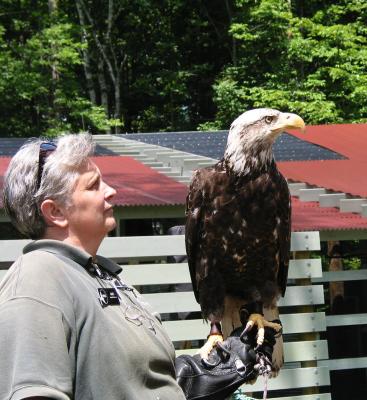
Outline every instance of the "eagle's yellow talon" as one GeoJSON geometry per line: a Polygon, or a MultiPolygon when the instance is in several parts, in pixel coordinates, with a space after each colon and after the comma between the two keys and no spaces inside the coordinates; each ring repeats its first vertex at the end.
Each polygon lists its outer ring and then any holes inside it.
{"type": "Polygon", "coordinates": [[[268,320],[264,320],[264,326],[265,326],[275,329],[278,333],[282,328],[282,326],[280,324],[267,321],[268,320]]]}
{"type": "Polygon", "coordinates": [[[214,334],[216,335],[211,335],[209,336],[207,341],[200,349],[198,353],[200,354],[201,358],[207,360],[211,351],[215,347],[218,342],[223,342],[223,336],[218,334],[214,334]]]}
{"type": "Polygon", "coordinates": [[[280,324],[271,322],[266,320],[265,319],[263,315],[254,313],[249,316],[249,320],[246,326],[245,330],[247,330],[248,325],[251,324],[251,328],[250,329],[255,325],[256,325],[258,330],[257,339],[257,345],[261,346],[262,345],[264,341],[265,327],[270,327],[274,329],[278,332],[283,328],[280,324]]]}
{"type": "Polygon", "coordinates": [[[254,324],[254,322],[252,321],[248,321],[246,325],[245,330],[246,332],[252,329],[252,328],[254,324]]]}

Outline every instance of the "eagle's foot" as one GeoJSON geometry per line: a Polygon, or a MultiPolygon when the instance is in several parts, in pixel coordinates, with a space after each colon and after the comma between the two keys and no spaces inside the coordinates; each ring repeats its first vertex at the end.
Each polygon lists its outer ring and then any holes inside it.
{"type": "Polygon", "coordinates": [[[210,333],[207,339],[207,341],[200,349],[198,353],[200,354],[202,360],[208,360],[209,355],[218,342],[223,342],[224,340],[222,332],[220,323],[216,322],[212,322],[211,324],[211,328],[210,333]]]}
{"type": "Polygon", "coordinates": [[[207,340],[205,344],[200,348],[199,352],[201,359],[206,360],[208,360],[209,356],[210,353],[217,344],[219,342],[223,342],[224,340],[222,335],[218,334],[213,334],[215,335],[209,335],[207,340]]]}
{"type": "Polygon", "coordinates": [[[255,326],[257,327],[257,346],[261,346],[263,344],[264,340],[265,331],[265,327],[268,327],[274,329],[277,333],[281,332],[282,328],[282,325],[278,323],[274,322],[267,321],[262,314],[254,313],[249,316],[248,321],[244,330],[244,333],[249,331],[250,330],[255,326]]]}

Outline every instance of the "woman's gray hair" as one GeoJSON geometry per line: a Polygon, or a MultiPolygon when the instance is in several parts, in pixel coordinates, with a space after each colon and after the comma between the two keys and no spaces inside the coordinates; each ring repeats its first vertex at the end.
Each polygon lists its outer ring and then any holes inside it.
{"type": "Polygon", "coordinates": [[[45,234],[46,224],[40,210],[41,203],[46,199],[52,199],[65,206],[70,206],[72,193],[81,168],[88,163],[88,158],[94,154],[95,145],[90,134],[71,134],[60,137],[57,141],[57,149],[51,153],[46,158],[39,188],[37,187],[40,144],[46,140],[35,139],[24,144],[12,159],[4,177],[4,188],[3,197],[4,207],[12,222],[19,232],[25,236],[34,239],[40,239],[45,234]]]}

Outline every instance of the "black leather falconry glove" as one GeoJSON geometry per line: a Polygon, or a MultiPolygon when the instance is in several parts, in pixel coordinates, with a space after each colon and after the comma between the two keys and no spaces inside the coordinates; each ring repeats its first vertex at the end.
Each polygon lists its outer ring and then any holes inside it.
{"type": "Polygon", "coordinates": [[[258,374],[254,368],[256,361],[256,354],[252,346],[249,342],[248,337],[230,336],[222,343],[219,342],[209,355],[208,362],[202,362],[200,355],[188,356],[190,355],[182,355],[176,358],[175,364],[177,380],[188,400],[200,399],[204,400],[223,400],[244,383],[256,379],[258,374]]]}
{"type": "Polygon", "coordinates": [[[251,331],[243,334],[243,326],[233,331],[233,332],[222,344],[220,341],[210,354],[207,362],[202,360],[199,355],[190,356],[188,355],[182,355],[176,358],[175,362],[176,374],[177,380],[188,400],[223,400],[230,395],[244,383],[254,382],[258,376],[268,374],[271,370],[271,361],[273,348],[275,331],[270,328],[265,328],[265,339],[263,345],[259,347],[255,350],[256,344],[256,333],[251,331]]]}

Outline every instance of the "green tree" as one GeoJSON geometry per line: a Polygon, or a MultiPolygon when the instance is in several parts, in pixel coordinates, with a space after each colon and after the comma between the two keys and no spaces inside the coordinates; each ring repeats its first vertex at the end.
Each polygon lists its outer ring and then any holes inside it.
{"type": "Polygon", "coordinates": [[[117,117],[116,108],[124,123],[123,130],[128,131],[176,130],[193,129],[200,122],[213,114],[212,91],[211,87],[216,76],[224,64],[230,61],[231,54],[228,50],[229,36],[228,38],[229,19],[225,4],[220,0],[204,1],[198,2],[194,0],[155,0],[135,2],[124,0],[108,0],[108,7],[96,1],[77,0],[77,6],[80,23],[85,32],[88,49],[87,55],[89,70],[86,75],[95,87],[96,98],[106,99],[103,103],[108,114],[117,117]],[[118,96],[112,96],[117,90],[118,96]]]}
{"type": "Polygon", "coordinates": [[[136,2],[125,0],[72,0],[40,2],[35,0],[0,0],[1,51],[0,102],[3,118],[0,126],[2,135],[28,135],[51,134],[66,130],[88,129],[93,132],[103,132],[112,126],[117,127],[111,131],[138,131],[194,129],[197,125],[213,116],[212,86],[222,67],[235,59],[235,40],[227,34],[232,17],[233,1],[211,0],[147,0],[136,2]]]}
{"type": "Polygon", "coordinates": [[[137,2],[125,0],[72,0],[40,2],[36,0],[0,0],[0,77],[1,135],[23,135],[56,134],[61,131],[87,129],[92,132],[120,132],[179,130],[195,129],[198,125],[208,128],[227,128],[232,119],[248,108],[267,106],[298,112],[310,123],[361,122],[366,120],[367,111],[366,52],[366,4],[361,0],[291,0],[144,0],[137,2]]]}
{"type": "Polygon", "coordinates": [[[63,131],[77,131],[81,129],[106,129],[108,122],[102,109],[93,104],[85,98],[77,78],[78,71],[81,67],[82,62],[81,53],[83,46],[78,39],[78,27],[56,12],[50,13],[47,5],[41,6],[33,1],[23,1],[19,4],[9,1],[3,1],[0,30],[0,106],[2,117],[0,123],[1,135],[10,136],[27,136],[54,135],[63,131]]]}
{"type": "Polygon", "coordinates": [[[248,108],[257,107],[272,107],[296,112],[303,116],[308,123],[315,124],[322,123],[363,122],[367,120],[367,96],[366,3],[360,0],[343,0],[323,2],[312,1],[250,0],[237,0],[236,21],[231,25],[230,33],[236,39],[238,59],[237,65],[230,65],[225,68],[214,86],[217,111],[215,120],[201,127],[227,128],[233,118],[248,108]]]}

